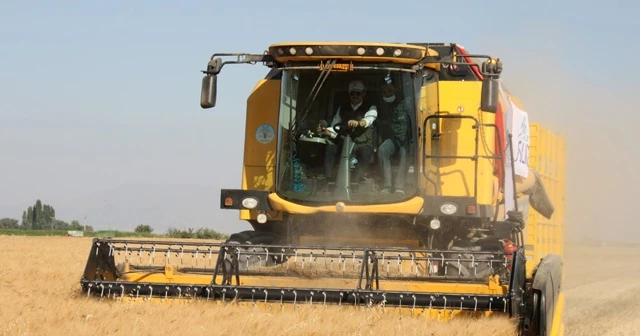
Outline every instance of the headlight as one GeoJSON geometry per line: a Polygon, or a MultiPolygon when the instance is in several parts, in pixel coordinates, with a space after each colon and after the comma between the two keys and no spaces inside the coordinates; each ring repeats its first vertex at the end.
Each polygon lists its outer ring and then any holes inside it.
{"type": "Polygon", "coordinates": [[[441,225],[440,221],[436,218],[435,218],[430,221],[430,228],[434,230],[435,230],[439,229],[441,225]]]}
{"type": "Polygon", "coordinates": [[[455,204],[451,203],[444,203],[440,208],[441,212],[446,215],[451,215],[457,212],[457,207],[455,204]]]}
{"type": "Polygon", "coordinates": [[[242,199],[242,206],[248,209],[252,209],[256,207],[258,203],[258,202],[255,198],[249,197],[242,199]]]}

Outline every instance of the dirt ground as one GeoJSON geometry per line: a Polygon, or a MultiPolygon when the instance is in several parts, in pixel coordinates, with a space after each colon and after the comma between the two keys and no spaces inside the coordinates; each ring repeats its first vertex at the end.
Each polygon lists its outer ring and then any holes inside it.
{"type": "MultiPolygon", "coordinates": [[[[186,334],[242,335],[257,334],[282,335],[365,335],[392,334],[419,335],[511,335],[510,324],[507,320],[475,321],[455,320],[449,324],[372,311],[359,311],[351,309],[326,310],[305,308],[275,313],[256,308],[200,303],[185,305],[166,305],[131,303],[109,303],[87,298],[79,290],[79,280],[88,255],[91,238],[41,237],[16,237],[0,236],[0,301],[0,335],[85,334],[186,334]]],[[[640,254],[640,248],[567,246],[567,273],[565,289],[567,301],[566,313],[566,335],[640,335],[640,263],[636,262],[640,254]]]]}

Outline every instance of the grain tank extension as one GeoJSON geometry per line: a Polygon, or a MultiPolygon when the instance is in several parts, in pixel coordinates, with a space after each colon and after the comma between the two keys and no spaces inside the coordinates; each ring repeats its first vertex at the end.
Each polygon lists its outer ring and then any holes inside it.
{"type": "Polygon", "coordinates": [[[561,334],[564,297],[560,286],[563,278],[564,164],[564,140],[538,124],[531,123],[521,103],[510,94],[500,79],[503,68],[500,59],[469,53],[454,43],[290,42],[270,45],[266,52],[257,54],[213,54],[204,73],[200,105],[206,109],[215,107],[219,73],[229,64],[260,64],[268,68],[265,77],[257,83],[247,99],[242,178],[239,188],[221,189],[220,208],[239,211],[240,219],[249,222],[254,230],[238,232],[225,242],[215,243],[95,239],[81,283],[88,295],[167,300],[175,298],[246,301],[271,304],[377,305],[441,319],[462,316],[506,315],[515,318],[523,334],[540,335],[561,334]]]}

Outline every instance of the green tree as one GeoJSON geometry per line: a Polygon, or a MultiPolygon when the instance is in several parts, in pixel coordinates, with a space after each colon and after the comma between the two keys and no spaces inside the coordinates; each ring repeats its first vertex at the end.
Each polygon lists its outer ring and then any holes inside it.
{"type": "Polygon", "coordinates": [[[134,232],[139,233],[151,233],[153,232],[153,228],[151,226],[144,224],[140,224],[135,228],[134,232]]]}
{"type": "Polygon", "coordinates": [[[29,218],[27,214],[27,210],[23,211],[21,227],[24,229],[29,229],[31,225],[30,226],[29,218]]]}
{"type": "Polygon", "coordinates": [[[55,231],[56,230],[71,230],[71,228],[70,224],[64,221],[56,219],[53,219],[52,221],[52,225],[55,231]]]}
{"type": "Polygon", "coordinates": [[[51,205],[45,204],[39,199],[37,199],[34,205],[28,207],[27,210],[23,211],[22,222],[22,227],[25,229],[49,229],[54,228],[57,224],[55,217],[55,209],[51,205]]]}
{"type": "Polygon", "coordinates": [[[26,212],[26,221],[23,222],[23,225],[24,229],[29,229],[27,230],[35,229],[34,225],[33,216],[33,207],[31,206],[29,206],[26,212]]]}
{"type": "Polygon", "coordinates": [[[179,238],[187,238],[210,239],[223,240],[228,238],[228,235],[220,233],[212,229],[208,228],[200,228],[194,231],[193,227],[186,230],[181,230],[174,228],[169,228],[167,233],[170,237],[179,238]]]}
{"type": "Polygon", "coordinates": [[[38,199],[35,204],[34,206],[33,213],[33,221],[34,229],[43,229],[44,220],[43,213],[43,208],[41,200],[38,199]]]}
{"type": "Polygon", "coordinates": [[[214,239],[218,240],[225,239],[225,235],[218,232],[212,229],[208,228],[199,228],[196,233],[196,237],[200,239],[214,239]]]}
{"type": "Polygon", "coordinates": [[[53,207],[47,204],[43,204],[43,213],[42,224],[43,228],[50,228],[54,222],[55,218],[55,211],[53,207]]]}
{"type": "Polygon", "coordinates": [[[170,237],[177,238],[195,238],[194,228],[190,228],[186,230],[180,230],[173,228],[169,228],[168,230],[168,234],[170,237]]]}
{"type": "Polygon", "coordinates": [[[3,218],[1,219],[0,220],[0,229],[19,229],[19,221],[15,219],[11,218],[3,218]]]}
{"type": "Polygon", "coordinates": [[[72,220],[70,224],[70,230],[82,230],[83,228],[79,221],[77,220],[72,220]]]}

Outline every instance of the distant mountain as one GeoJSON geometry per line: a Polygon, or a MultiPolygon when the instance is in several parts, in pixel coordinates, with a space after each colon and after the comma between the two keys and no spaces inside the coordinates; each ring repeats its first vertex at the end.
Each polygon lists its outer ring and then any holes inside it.
{"type": "MultiPolygon", "coordinates": [[[[190,185],[141,185],[126,185],[67,200],[57,201],[45,199],[40,199],[45,203],[52,205],[56,211],[56,218],[67,221],[78,220],[83,224],[92,225],[95,230],[102,230],[107,229],[132,230],[139,224],[147,224],[152,226],[155,232],[164,232],[171,227],[180,229],[206,227],[213,229],[220,232],[229,233],[252,228],[247,223],[238,219],[238,211],[226,211],[219,209],[219,188],[214,187],[190,185]]],[[[26,203],[0,207],[0,217],[9,217],[21,220],[22,211],[32,203],[26,203]]]]}

